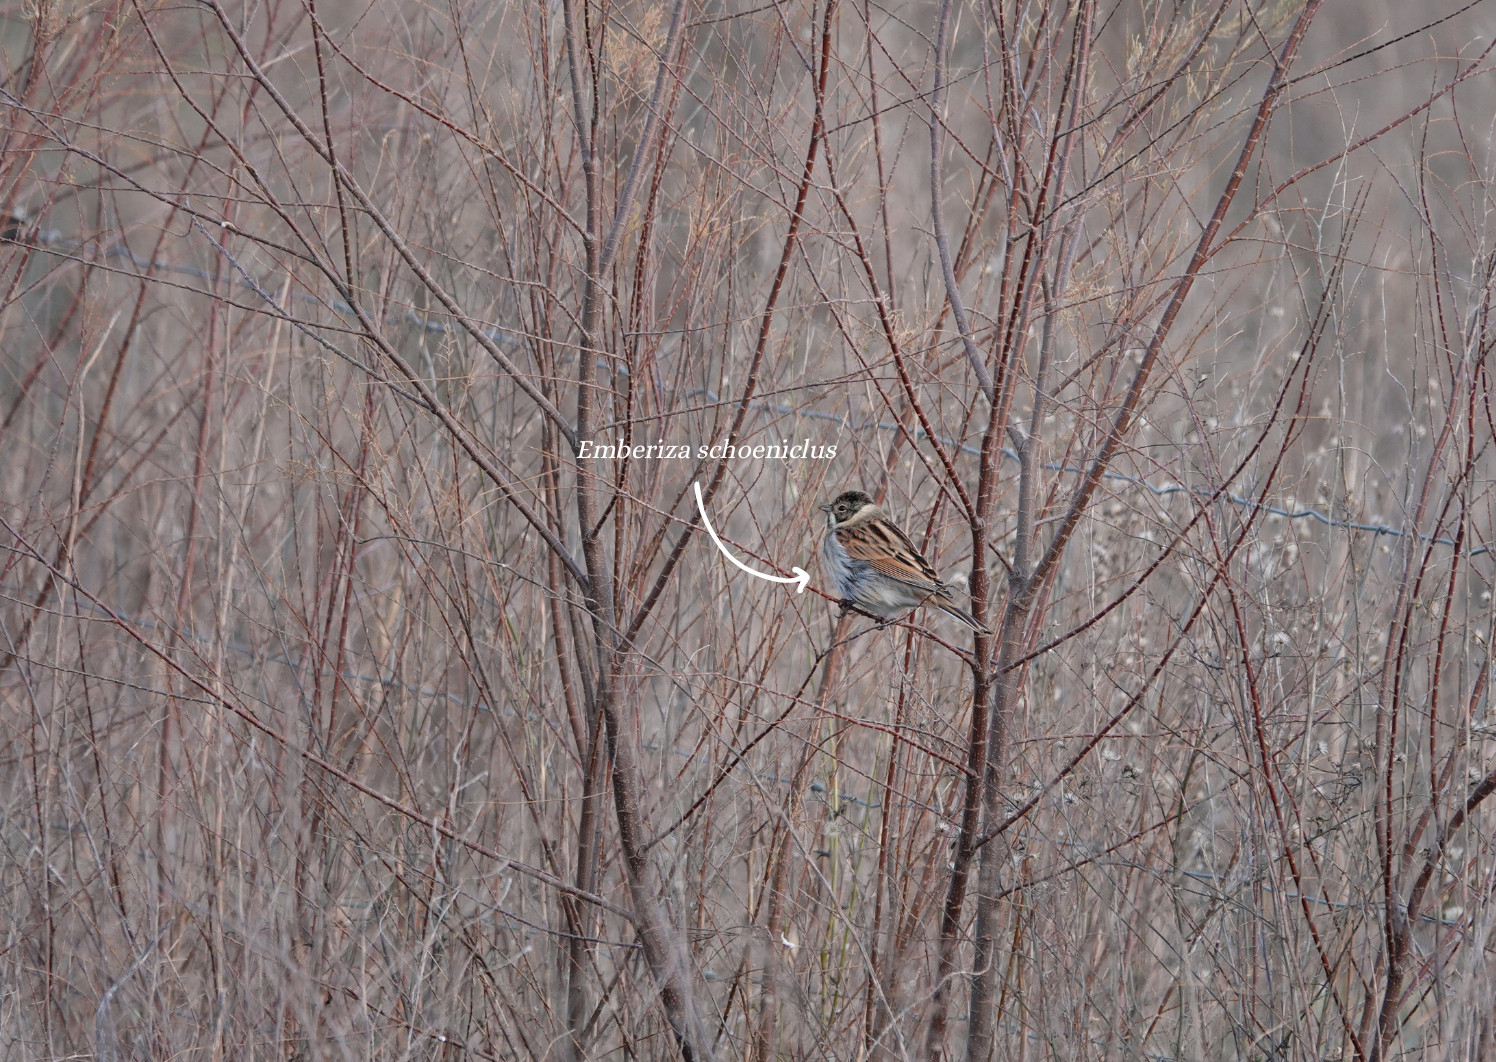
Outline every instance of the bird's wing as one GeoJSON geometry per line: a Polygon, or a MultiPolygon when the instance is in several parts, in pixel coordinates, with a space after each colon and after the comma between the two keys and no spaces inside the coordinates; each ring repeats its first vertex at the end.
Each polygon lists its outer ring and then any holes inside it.
{"type": "Polygon", "coordinates": [[[936,571],[900,529],[888,522],[875,521],[838,532],[838,537],[850,558],[866,562],[881,574],[915,588],[942,595],[945,588],[936,571]]]}

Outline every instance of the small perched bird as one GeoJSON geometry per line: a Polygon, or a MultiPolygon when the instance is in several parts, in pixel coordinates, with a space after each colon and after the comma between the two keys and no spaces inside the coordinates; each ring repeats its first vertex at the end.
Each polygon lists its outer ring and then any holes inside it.
{"type": "Polygon", "coordinates": [[[851,489],[819,508],[827,514],[827,529],[819,550],[823,566],[846,607],[852,605],[886,620],[903,611],[925,604],[933,605],[980,633],[991,634],[986,627],[953,603],[948,586],[900,528],[865,493],[851,489]]]}

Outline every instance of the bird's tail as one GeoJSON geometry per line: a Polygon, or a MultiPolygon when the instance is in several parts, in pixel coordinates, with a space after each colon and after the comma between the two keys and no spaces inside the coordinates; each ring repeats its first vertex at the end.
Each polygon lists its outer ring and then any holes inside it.
{"type": "Polygon", "coordinates": [[[933,603],[940,609],[965,624],[979,634],[990,635],[992,632],[968,613],[955,605],[941,601],[937,601],[933,603]]]}

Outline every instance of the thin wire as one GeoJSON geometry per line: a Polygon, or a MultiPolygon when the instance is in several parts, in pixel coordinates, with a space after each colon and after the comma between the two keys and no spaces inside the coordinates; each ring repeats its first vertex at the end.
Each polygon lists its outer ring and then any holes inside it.
{"type": "MultiPolygon", "coordinates": [[[[1402,538],[1414,537],[1419,541],[1448,546],[1456,544],[1452,538],[1411,532],[1385,524],[1342,520],[1308,507],[1292,509],[1260,502],[1229,492],[1218,495],[1213,489],[1175,484],[1155,485],[1142,478],[1115,471],[1106,471],[1101,478],[1140,487],[1157,497],[1182,493],[1231,501],[1240,507],[1290,519],[1311,519],[1328,527],[1402,538]]],[[[828,421],[852,427],[844,416],[813,410],[803,410],[760,402],[752,405],[781,414],[828,421]]],[[[923,438],[926,434],[922,428],[909,428],[890,422],[869,420],[855,427],[857,431],[873,428],[895,431],[910,430],[915,437],[923,438]]],[[[981,449],[936,435],[936,440],[963,453],[979,456],[981,449]]],[[[1071,465],[1047,462],[1043,467],[1050,471],[1082,475],[1087,470],[1071,465]]],[[[689,394],[705,396],[715,403],[721,400],[715,393],[705,389],[700,389],[689,394]]],[[[1488,553],[1492,547],[1481,547],[1466,551],[1465,556],[1474,557],[1488,553]]],[[[1006,458],[1016,463],[1019,457],[1012,449],[1004,447],[1000,450],[1006,458]]]]}
{"type": "MultiPolygon", "coordinates": [[[[1104,479],[1140,487],[1158,498],[1182,493],[1200,497],[1217,497],[1243,508],[1294,520],[1309,519],[1328,527],[1454,547],[1453,538],[1412,532],[1385,524],[1338,519],[1311,507],[1288,508],[1260,502],[1229,492],[1217,496],[1213,489],[1176,484],[1154,485],[1145,479],[1110,469],[1101,475],[1104,479]]],[[[103,250],[102,257],[124,259],[141,272],[162,272],[188,276],[210,282],[220,278],[198,267],[139,258],[128,247],[117,245],[103,250]]],[[[57,229],[34,233],[26,243],[14,239],[7,241],[52,253],[59,247],[80,255],[85,242],[67,238],[57,229]]],[[[750,407],[785,415],[829,422],[851,428],[845,416],[824,411],[800,409],[760,401],[750,403],[750,407]]],[[[447,334],[455,332],[457,327],[410,311],[384,317],[385,322],[412,325],[429,332],[447,334]]],[[[297,324],[216,240],[208,240],[228,260],[239,276],[236,283],[253,291],[288,319],[297,324]]],[[[891,422],[867,420],[854,430],[910,431],[918,439],[927,435],[921,427],[908,428],[891,422]]],[[[524,342],[524,333],[506,329],[487,329],[482,334],[494,342],[514,346],[524,342]]],[[[980,456],[979,448],[937,435],[936,440],[963,453],[980,456]]],[[[721,396],[707,388],[681,393],[682,398],[702,396],[717,404],[721,396]]],[[[1084,474],[1083,468],[1047,462],[1044,469],[1069,474],[1084,474]]],[[[325,302],[310,294],[291,296],[295,301],[322,306],[325,302]]],[[[339,313],[354,313],[353,308],[337,298],[330,305],[339,313]]],[[[1476,557],[1490,552],[1491,546],[1466,550],[1465,557],[1476,557]]],[[[1000,451],[1009,461],[1018,462],[1016,452],[1004,446],[1000,451]]],[[[626,366],[614,366],[618,376],[630,376],[626,366]]]]}

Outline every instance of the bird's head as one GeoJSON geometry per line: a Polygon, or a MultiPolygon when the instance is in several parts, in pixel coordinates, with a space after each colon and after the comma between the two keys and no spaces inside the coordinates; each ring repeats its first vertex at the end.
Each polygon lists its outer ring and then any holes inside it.
{"type": "Polygon", "coordinates": [[[859,490],[849,490],[840,494],[831,502],[820,506],[820,510],[829,514],[829,522],[834,526],[845,524],[874,503],[867,494],[859,490]]]}

